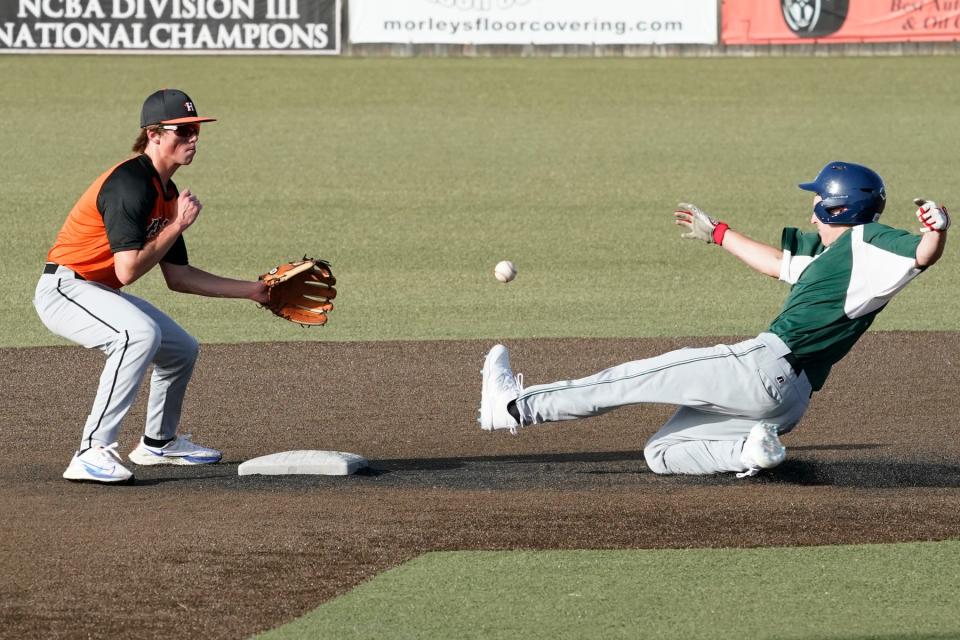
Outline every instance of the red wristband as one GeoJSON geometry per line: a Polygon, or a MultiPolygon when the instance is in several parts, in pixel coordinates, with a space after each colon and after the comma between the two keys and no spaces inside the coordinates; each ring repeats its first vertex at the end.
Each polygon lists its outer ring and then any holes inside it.
{"type": "Polygon", "coordinates": [[[712,237],[714,243],[718,245],[722,245],[724,236],[726,232],[729,228],[728,224],[724,222],[720,222],[714,227],[712,237]]]}

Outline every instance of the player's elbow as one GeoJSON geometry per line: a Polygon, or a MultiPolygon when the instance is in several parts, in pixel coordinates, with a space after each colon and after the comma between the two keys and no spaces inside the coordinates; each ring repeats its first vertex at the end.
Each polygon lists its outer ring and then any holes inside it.
{"type": "Polygon", "coordinates": [[[138,259],[139,251],[135,250],[118,251],[114,255],[114,268],[115,274],[120,283],[125,286],[130,284],[139,278],[141,274],[138,268],[138,259]]]}
{"type": "Polygon", "coordinates": [[[918,250],[916,254],[916,267],[922,269],[926,269],[934,265],[942,257],[944,248],[942,244],[936,246],[932,249],[928,249],[922,246],[918,250]]]}
{"type": "Polygon", "coordinates": [[[174,278],[167,278],[166,283],[169,290],[180,293],[191,293],[192,291],[185,280],[174,278]]]}
{"type": "Polygon", "coordinates": [[[192,271],[189,266],[173,265],[161,262],[164,278],[167,286],[169,290],[180,293],[195,293],[196,289],[193,285],[191,278],[192,271]]]}
{"type": "Polygon", "coordinates": [[[118,280],[124,287],[134,282],[138,276],[134,269],[129,265],[117,263],[114,270],[118,280]]]}

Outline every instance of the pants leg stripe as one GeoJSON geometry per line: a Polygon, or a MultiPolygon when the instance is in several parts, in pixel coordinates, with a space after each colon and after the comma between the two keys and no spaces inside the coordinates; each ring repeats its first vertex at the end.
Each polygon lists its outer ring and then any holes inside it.
{"type": "Polygon", "coordinates": [[[580,389],[589,387],[616,383],[640,377],[675,367],[692,363],[715,359],[731,357],[741,357],[759,349],[766,348],[761,344],[752,347],[740,353],[727,353],[697,357],[649,369],[626,376],[614,379],[575,385],[571,385],[542,389],[526,394],[522,394],[517,398],[525,400],[538,395],[574,389],[580,389]]]}
{"type": "Polygon", "coordinates": [[[58,279],[57,288],[57,292],[68,301],[81,309],[97,321],[102,323],[116,333],[120,333],[117,329],[99,317],[64,293],[61,289],[62,279],[58,279]]]}
{"type": "MultiPolygon", "coordinates": [[[[129,344],[129,333],[124,331],[125,336],[123,348],[114,376],[108,396],[101,415],[98,420],[97,425],[90,433],[87,438],[87,449],[92,448],[92,437],[99,429],[110,405],[124,357],[129,344]]],[[[93,318],[107,327],[116,333],[121,333],[117,329],[82,305],[64,293],[61,289],[62,279],[58,279],[57,288],[57,292],[69,302],[78,307],[93,318]]]]}
{"type": "Polygon", "coordinates": [[[129,343],[129,332],[124,331],[125,338],[123,348],[114,375],[110,391],[107,397],[103,410],[95,428],[90,433],[87,439],[87,448],[92,447],[92,437],[100,427],[110,405],[113,393],[116,387],[117,381],[129,343]]]}

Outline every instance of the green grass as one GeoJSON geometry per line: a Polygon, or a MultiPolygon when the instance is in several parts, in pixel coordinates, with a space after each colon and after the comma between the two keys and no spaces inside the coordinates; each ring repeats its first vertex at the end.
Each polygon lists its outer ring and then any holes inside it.
{"type": "Polygon", "coordinates": [[[485,640],[574,638],[691,640],[830,639],[944,639],[960,637],[960,566],[957,562],[960,542],[800,548],[546,552],[468,552],[428,554],[379,576],[293,622],[256,637],[260,640],[287,640],[295,638],[335,638],[342,640],[376,638],[438,640],[479,638],[485,640]]]}
{"type": "MultiPolygon", "coordinates": [[[[890,196],[885,222],[915,229],[911,201],[918,194],[950,203],[960,201],[951,152],[960,142],[959,86],[945,79],[960,73],[960,58],[714,59],[349,59],[2,56],[0,66],[6,89],[0,97],[0,178],[6,251],[0,267],[0,346],[62,344],[37,321],[29,300],[45,254],[72,203],[98,174],[125,156],[137,130],[140,103],[160,85],[184,88],[202,112],[221,119],[204,130],[196,164],[177,173],[177,184],[194,189],[206,206],[198,223],[185,234],[193,264],[233,277],[253,277],[281,260],[309,253],[329,258],[341,282],[339,305],[328,328],[308,331],[274,320],[248,302],[204,299],[167,292],[157,272],[130,288],[159,305],[204,342],[264,340],[358,340],[549,336],[751,335],[765,328],[786,295],[786,286],[757,275],[714,248],[679,240],[670,215],[677,200],[692,201],[760,240],[776,243],[783,225],[807,225],[811,197],[795,187],[832,158],[865,162],[884,174],[890,196]],[[521,273],[506,287],[493,279],[491,267],[500,259],[513,259],[521,273]]],[[[955,242],[942,263],[907,289],[878,319],[877,329],[957,329],[960,309],[952,284],[960,273],[955,242]]]]}

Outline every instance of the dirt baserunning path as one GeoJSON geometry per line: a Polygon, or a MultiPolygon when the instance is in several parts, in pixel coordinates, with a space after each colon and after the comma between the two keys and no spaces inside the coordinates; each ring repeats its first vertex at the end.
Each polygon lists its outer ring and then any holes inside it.
{"type": "MultiPolygon", "coordinates": [[[[309,343],[204,346],[185,407],[183,429],[202,443],[225,449],[225,462],[217,466],[137,468],[134,487],[105,487],[68,483],[60,477],[76,445],[102,363],[101,354],[68,347],[0,350],[4,381],[0,481],[0,635],[7,637],[176,637],[241,638],[286,622],[382,571],[432,549],[622,548],[793,545],[945,539],[960,536],[960,401],[954,392],[960,358],[960,335],[940,333],[870,333],[838,367],[799,427],[783,439],[790,453],[783,466],[755,479],[657,477],[643,463],[642,444],[672,412],[665,406],[630,407],[592,420],[528,428],[516,437],[482,432],[476,425],[482,358],[493,342],[309,343]],[[359,452],[372,461],[370,473],[350,477],[237,477],[236,465],[252,457],[290,449],[332,449],[359,452]],[[302,375],[291,375],[292,363],[303,367],[302,375]],[[922,384],[933,373],[942,384],[922,384]]],[[[712,344],[726,339],[644,340],[571,340],[510,340],[513,363],[530,384],[585,375],[610,365],[677,347],[712,344]]],[[[120,451],[127,454],[139,438],[145,403],[143,393],[122,434],[120,451]]]]}

